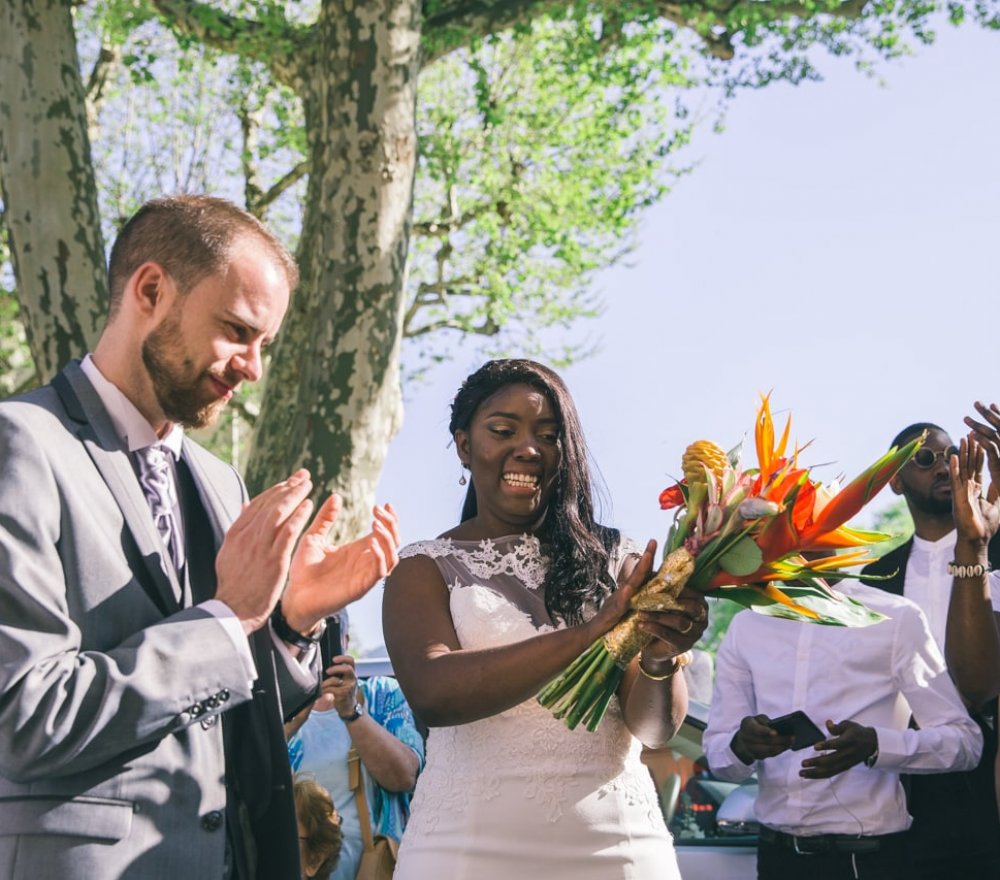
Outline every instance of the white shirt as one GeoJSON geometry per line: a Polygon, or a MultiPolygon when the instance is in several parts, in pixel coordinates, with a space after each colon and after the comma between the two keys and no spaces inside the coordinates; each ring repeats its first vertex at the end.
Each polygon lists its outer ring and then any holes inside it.
{"type": "Polygon", "coordinates": [[[982,735],[963,705],[921,611],[910,601],[864,585],[843,583],[840,590],[891,618],[864,628],[834,627],[773,618],[745,610],[734,618],[717,654],[716,686],[703,745],[711,770],[723,780],[742,781],[756,771],[760,782],[755,814],[762,824],[788,833],[803,836],[828,833],[869,836],[904,831],[911,823],[898,773],[923,773],[970,769],[977,764],[982,750],[982,735]],[[802,760],[817,753],[811,748],[791,751],[745,766],[729,746],[744,716],[764,714],[771,718],[802,709],[825,732],[825,722],[850,720],[876,728],[879,752],[874,769],[860,764],[830,779],[814,780],[799,777],[802,760]],[[921,729],[908,729],[911,712],[921,729]]]}
{"type": "MultiPolygon", "coordinates": [[[[953,582],[953,577],[947,573],[947,565],[955,558],[954,553],[957,537],[957,529],[952,531],[936,541],[929,541],[914,535],[905,573],[904,595],[918,605],[926,615],[934,638],[939,647],[944,650],[947,617],[953,582]]],[[[1000,572],[991,572],[988,580],[994,612],[1000,612],[1000,572]]]]}

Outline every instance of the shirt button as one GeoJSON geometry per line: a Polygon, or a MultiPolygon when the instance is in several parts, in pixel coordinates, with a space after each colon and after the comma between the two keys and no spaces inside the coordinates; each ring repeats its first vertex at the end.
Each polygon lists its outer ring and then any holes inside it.
{"type": "Polygon", "coordinates": [[[202,817],[201,822],[202,828],[207,831],[214,831],[219,829],[223,822],[223,817],[221,811],[212,811],[202,817]]]}

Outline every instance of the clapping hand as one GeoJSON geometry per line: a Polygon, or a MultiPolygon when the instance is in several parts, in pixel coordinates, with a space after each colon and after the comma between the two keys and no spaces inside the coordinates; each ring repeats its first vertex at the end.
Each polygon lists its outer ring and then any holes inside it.
{"type": "MultiPolygon", "coordinates": [[[[975,544],[986,544],[1000,528],[1000,490],[1000,449],[996,437],[996,431],[967,418],[966,422],[975,426],[967,438],[961,438],[958,454],[952,457],[949,463],[952,488],[953,512],[959,539],[975,544]],[[984,494],[982,477],[983,463],[988,456],[991,478],[991,483],[988,493],[984,494]]],[[[980,412],[990,412],[977,403],[980,412]]],[[[1000,413],[993,416],[1000,421],[1000,413]]]]}
{"type": "Polygon", "coordinates": [[[327,536],[342,507],[340,496],[335,494],[328,498],[303,536],[291,560],[288,585],[282,598],[282,612],[291,627],[299,632],[307,632],[320,620],[335,613],[364,595],[393,569],[398,561],[399,536],[397,515],[390,504],[374,507],[372,529],[368,534],[354,541],[335,547],[328,545],[327,536]]]}

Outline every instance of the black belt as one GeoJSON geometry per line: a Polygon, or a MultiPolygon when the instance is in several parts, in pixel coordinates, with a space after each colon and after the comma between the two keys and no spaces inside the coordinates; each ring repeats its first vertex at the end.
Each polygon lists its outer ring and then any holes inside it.
{"type": "Polygon", "coordinates": [[[902,833],[872,836],[856,836],[832,834],[805,836],[796,836],[761,825],[759,835],[761,841],[790,849],[801,855],[808,855],[828,853],[851,853],[856,854],[877,852],[885,845],[900,838],[902,833]]]}

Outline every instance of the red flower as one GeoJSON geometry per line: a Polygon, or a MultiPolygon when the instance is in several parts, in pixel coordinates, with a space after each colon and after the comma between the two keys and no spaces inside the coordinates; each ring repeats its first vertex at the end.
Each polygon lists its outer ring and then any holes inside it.
{"type": "Polygon", "coordinates": [[[666,510],[681,506],[686,502],[680,482],[664,489],[660,494],[659,501],[661,509],[666,510]]]}

